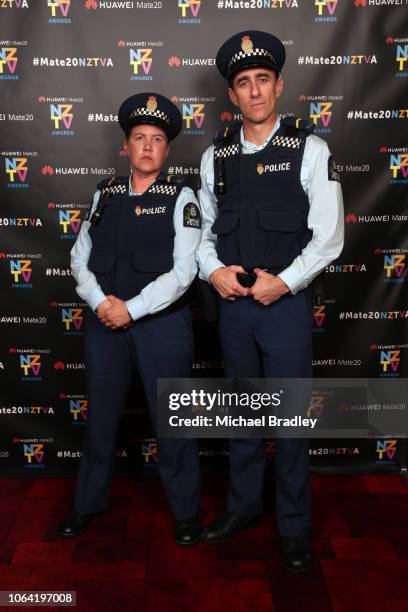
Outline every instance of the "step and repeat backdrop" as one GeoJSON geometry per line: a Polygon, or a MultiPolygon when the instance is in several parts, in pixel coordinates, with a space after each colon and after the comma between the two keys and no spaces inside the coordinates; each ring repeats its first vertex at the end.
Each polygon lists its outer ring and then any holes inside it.
{"type": "MultiPolygon", "coordinates": [[[[408,0],[201,0],[123,1],[81,0],[0,0],[0,277],[2,289],[0,362],[1,400],[0,468],[3,475],[62,475],[76,472],[87,418],[83,345],[85,305],[77,295],[69,266],[69,254],[98,182],[104,177],[129,173],[116,113],[122,101],[131,94],[151,89],[172,98],[183,115],[183,132],[173,144],[166,172],[184,176],[192,188],[198,188],[200,157],[217,130],[241,117],[227,96],[226,84],[215,68],[215,53],[228,36],[245,29],[268,30],[283,39],[288,56],[283,75],[286,89],[278,104],[280,112],[314,120],[316,134],[327,140],[340,170],[345,202],[346,242],[341,258],[326,269],[324,301],[314,311],[314,368],[317,377],[404,377],[408,371],[407,297],[408,207],[406,193],[408,178],[408,0]]],[[[312,465],[319,470],[401,471],[406,464],[407,445],[403,439],[312,440],[312,465]]],[[[135,377],[117,446],[117,469],[155,468],[157,449],[146,414],[142,385],[135,377]]],[[[196,286],[193,308],[196,343],[193,377],[219,377],[224,375],[216,322],[205,316],[196,286]]],[[[215,439],[200,444],[204,466],[226,462],[227,445],[215,439]]],[[[309,409],[310,416],[319,416],[325,411],[325,395],[315,395],[309,409]]],[[[273,464],[274,442],[267,442],[268,456],[273,464]]]]}

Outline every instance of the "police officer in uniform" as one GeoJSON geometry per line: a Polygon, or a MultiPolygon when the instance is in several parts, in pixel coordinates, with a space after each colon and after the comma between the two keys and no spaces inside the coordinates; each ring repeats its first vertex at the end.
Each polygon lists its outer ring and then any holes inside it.
{"type": "MultiPolygon", "coordinates": [[[[59,534],[66,537],[76,536],[86,528],[93,515],[107,509],[113,467],[116,435],[122,412],[125,405],[134,370],[138,370],[143,382],[152,423],[156,424],[156,384],[159,377],[190,377],[193,354],[193,342],[190,310],[186,302],[186,292],[197,273],[196,254],[201,235],[201,218],[199,206],[192,190],[182,185],[182,181],[161,175],[161,168],[169,152],[169,141],[177,136],[181,128],[181,116],[176,106],[165,97],[152,92],[134,95],[123,102],[118,112],[119,122],[126,135],[125,150],[130,158],[131,176],[104,180],[98,186],[88,220],[84,222],[71,254],[72,272],[77,282],[77,292],[89,305],[86,322],[85,349],[89,411],[87,432],[81,460],[73,510],[59,526],[59,534]]],[[[158,440],[158,465],[167,496],[176,521],[176,540],[178,544],[188,546],[199,542],[200,528],[197,520],[199,500],[199,472],[197,446],[194,440],[158,440]]]]}
{"type": "MultiPolygon", "coordinates": [[[[216,60],[217,68],[227,80],[229,97],[242,113],[243,121],[219,133],[202,157],[200,203],[203,216],[203,234],[198,256],[201,278],[209,281],[219,295],[221,339],[227,377],[312,377],[312,308],[309,286],[315,277],[340,254],[343,243],[343,210],[339,175],[326,143],[312,134],[313,124],[293,118],[279,119],[275,104],[284,87],[280,73],[285,61],[285,50],[281,41],[271,34],[258,31],[244,31],[231,37],[219,50],[216,60]]],[[[308,440],[277,438],[276,443],[276,516],[285,567],[292,572],[305,572],[311,564],[310,529],[311,519],[308,440]]],[[[231,480],[228,499],[228,511],[202,531],[202,539],[209,543],[220,542],[256,522],[262,510],[262,489],[266,456],[263,439],[230,439],[230,460],[231,480]]]]}

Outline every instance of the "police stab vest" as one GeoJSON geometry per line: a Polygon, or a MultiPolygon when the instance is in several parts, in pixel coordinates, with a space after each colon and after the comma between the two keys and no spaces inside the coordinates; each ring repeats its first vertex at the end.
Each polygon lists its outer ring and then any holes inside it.
{"type": "Polygon", "coordinates": [[[263,150],[252,154],[242,154],[240,140],[240,123],[234,124],[228,132],[215,136],[214,165],[215,184],[221,183],[221,190],[217,193],[218,215],[211,230],[218,236],[216,245],[218,258],[226,265],[239,264],[249,271],[256,267],[267,268],[276,274],[291,264],[310,240],[313,233],[307,227],[309,203],[300,180],[301,167],[306,139],[313,130],[313,124],[290,117],[281,121],[280,127],[263,150]]]}
{"type": "Polygon", "coordinates": [[[146,192],[139,196],[128,196],[129,177],[120,177],[103,181],[97,186],[101,191],[100,199],[97,208],[102,211],[100,222],[90,225],[89,234],[92,244],[88,267],[95,275],[105,294],[112,294],[123,300],[127,300],[137,295],[151,282],[162,274],[170,271],[173,267],[173,252],[175,232],[173,222],[173,215],[176,202],[182,188],[182,181],[172,178],[173,182],[158,178],[146,192]]]}

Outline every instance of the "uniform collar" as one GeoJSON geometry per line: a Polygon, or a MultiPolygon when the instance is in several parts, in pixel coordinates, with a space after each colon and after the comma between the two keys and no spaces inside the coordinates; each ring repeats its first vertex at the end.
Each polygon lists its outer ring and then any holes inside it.
{"type": "MultiPolygon", "coordinates": [[[[136,192],[133,191],[132,186],[132,174],[131,172],[129,176],[128,195],[131,196],[139,196],[143,194],[136,192]]],[[[163,173],[161,172],[154,182],[155,182],[158,180],[163,178],[163,173]]]]}
{"type": "Polygon", "coordinates": [[[280,120],[279,115],[273,128],[263,143],[259,145],[257,145],[245,139],[244,135],[243,126],[241,128],[240,135],[240,139],[242,147],[242,151],[245,153],[254,153],[261,150],[265,148],[273,136],[280,126],[280,120]]]}

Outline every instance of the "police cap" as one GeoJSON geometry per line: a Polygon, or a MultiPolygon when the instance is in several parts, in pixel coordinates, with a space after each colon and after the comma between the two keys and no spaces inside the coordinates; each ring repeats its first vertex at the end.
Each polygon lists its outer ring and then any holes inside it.
{"type": "Polygon", "coordinates": [[[230,38],[221,46],[216,57],[216,64],[219,71],[223,76],[229,80],[235,76],[239,71],[249,68],[258,67],[264,67],[276,71],[280,73],[284,64],[286,56],[285,48],[280,40],[273,35],[266,32],[252,30],[248,30],[236,34],[230,38]]]}
{"type": "Polygon", "coordinates": [[[179,111],[175,104],[165,97],[157,93],[151,92],[146,92],[131,96],[122,103],[118,112],[118,117],[120,125],[125,132],[130,128],[136,125],[145,124],[157,125],[165,131],[170,141],[177,136],[181,130],[182,122],[181,116],[179,111]]]}

